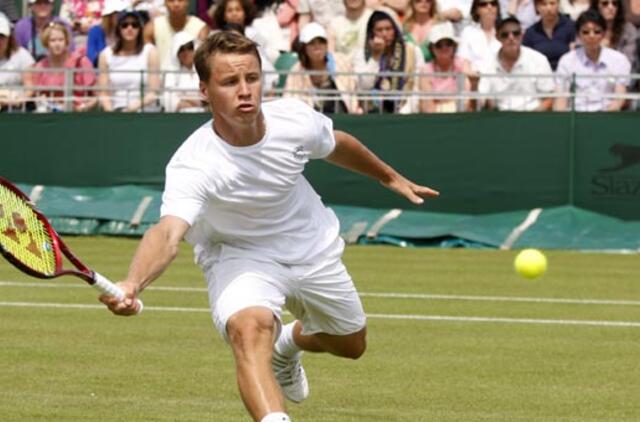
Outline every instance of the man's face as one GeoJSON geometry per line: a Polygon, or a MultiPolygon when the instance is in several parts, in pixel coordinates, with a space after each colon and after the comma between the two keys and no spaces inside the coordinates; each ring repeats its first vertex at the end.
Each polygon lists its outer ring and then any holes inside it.
{"type": "Polygon", "coordinates": [[[502,26],[498,32],[497,36],[502,45],[503,51],[508,52],[517,52],[521,45],[523,35],[522,31],[521,26],[515,23],[510,22],[502,26]]]}
{"type": "Polygon", "coordinates": [[[559,5],[557,0],[542,0],[537,3],[536,8],[538,12],[542,19],[546,18],[551,19],[557,17],[559,12],[559,5]]]}
{"type": "Polygon", "coordinates": [[[395,38],[395,30],[394,25],[391,20],[387,19],[376,21],[373,27],[373,32],[374,36],[383,39],[386,48],[392,45],[395,38]]]}
{"type": "Polygon", "coordinates": [[[189,4],[188,0],[166,0],[165,4],[168,12],[171,15],[177,16],[181,16],[186,15],[189,4]]]}
{"type": "Polygon", "coordinates": [[[31,11],[34,17],[41,18],[48,18],[52,16],[53,8],[53,3],[46,0],[37,0],[35,3],[31,4],[31,11]]]}
{"type": "Polygon", "coordinates": [[[604,29],[595,23],[593,22],[587,22],[580,27],[578,33],[579,39],[586,50],[592,50],[598,48],[604,36],[604,29]]]}
{"type": "Polygon", "coordinates": [[[259,62],[255,54],[219,53],[213,55],[209,58],[211,71],[209,81],[200,83],[201,93],[208,99],[213,111],[214,119],[220,119],[231,125],[248,125],[257,123],[260,112],[260,108],[262,89],[262,76],[259,62]]]}

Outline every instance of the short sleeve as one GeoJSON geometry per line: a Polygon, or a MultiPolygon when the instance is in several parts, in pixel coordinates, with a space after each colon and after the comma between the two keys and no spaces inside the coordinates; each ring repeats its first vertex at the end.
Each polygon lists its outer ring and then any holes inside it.
{"type": "Polygon", "coordinates": [[[162,216],[170,215],[178,217],[193,225],[208,197],[206,188],[208,177],[205,172],[196,167],[188,165],[182,160],[174,156],[166,169],[166,176],[165,189],[163,193],[160,214],[162,216]]]}
{"type": "Polygon", "coordinates": [[[314,110],[310,109],[311,113],[311,118],[314,124],[313,127],[315,128],[312,145],[310,145],[310,158],[315,159],[321,159],[327,157],[332,152],[335,147],[335,139],[333,131],[333,123],[331,119],[324,115],[314,110]]]}

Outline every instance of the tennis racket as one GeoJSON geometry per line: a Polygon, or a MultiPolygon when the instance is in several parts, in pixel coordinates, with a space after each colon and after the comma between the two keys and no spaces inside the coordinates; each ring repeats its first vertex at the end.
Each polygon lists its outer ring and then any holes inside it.
{"type": "MultiPolygon", "coordinates": [[[[0,253],[12,264],[17,268],[27,274],[39,278],[50,279],[65,275],[73,275],[85,281],[101,292],[119,299],[124,299],[125,295],[122,289],[100,274],[88,268],[72,253],[52,227],[44,215],[38,211],[28,197],[9,181],[0,176],[0,253]],[[63,269],[63,255],[72,263],[75,269],[63,269]]],[[[137,300],[139,314],[143,308],[142,301],[137,300]]]]}

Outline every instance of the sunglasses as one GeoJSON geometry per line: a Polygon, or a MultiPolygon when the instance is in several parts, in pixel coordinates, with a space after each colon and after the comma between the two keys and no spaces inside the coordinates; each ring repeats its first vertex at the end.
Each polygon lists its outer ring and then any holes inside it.
{"type": "Polygon", "coordinates": [[[503,31],[499,32],[498,37],[500,39],[506,39],[511,35],[515,38],[517,38],[522,35],[522,31],[523,30],[519,29],[517,30],[507,31],[503,31]]]}
{"type": "Polygon", "coordinates": [[[609,6],[618,7],[618,1],[608,0],[603,0],[605,1],[600,1],[599,4],[601,7],[605,7],[609,6]]]}
{"type": "Polygon", "coordinates": [[[585,36],[588,35],[592,34],[593,35],[600,35],[604,32],[600,29],[592,29],[590,30],[586,29],[584,30],[580,30],[580,34],[585,36]]]}
{"type": "Polygon", "coordinates": [[[444,39],[439,41],[434,44],[434,48],[439,49],[446,48],[450,48],[454,46],[455,44],[452,40],[446,39],[444,39]]]}
{"type": "Polygon", "coordinates": [[[124,21],[126,22],[122,22],[119,26],[121,29],[125,29],[129,27],[136,29],[140,28],[140,24],[138,22],[132,21],[124,21]]]}
{"type": "Polygon", "coordinates": [[[478,7],[482,8],[491,6],[492,7],[497,7],[498,3],[497,1],[485,1],[483,2],[478,2],[478,7]]]}

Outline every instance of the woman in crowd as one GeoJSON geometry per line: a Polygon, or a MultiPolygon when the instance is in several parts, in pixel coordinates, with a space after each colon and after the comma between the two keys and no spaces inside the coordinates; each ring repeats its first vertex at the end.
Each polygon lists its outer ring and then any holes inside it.
{"type": "Polygon", "coordinates": [[[414,75],[424,63],[423,55],[419,48],[413,44],[404,40],[395,13],[390,9],[378,9],[372,13],[367,24],[367,36],[364,53],[354,58],[356,72],[364,74],[358,76],[358,84],[361,90],[372,90],[381,94],[378,100],[366,105],[365,112],[413,113],[417,111],[418,105],[417,97],[413,94],[417,93],[417,83],[414,75]],[[394,74],[403,72],[406,76],[394,74]]]}
{"type": "Polygon", "coordinates": [[[591,7],[596,10],[602,15],[606,22],[606,27],[602,43],[603,46],[612,48],[624,54],[632,65],[632,72],[636,72],[638,68],[637,45],[638,33],[634,25],[625,19],[626,14],[623,3],[619,0],[591,0],[591,7]]]}
{"type": "Polygon", "coordinates": [[[433,27],[438,22],[437,11],[437,5],[436,0],[411,0],[410,7],[405,17],[403,26],[404,30],[405,40],[413,43],[421,49],[425,62],[431,61],[432,57],[429,47],[429,34],[433,27]]]}
{"type": "Polygon", "coordinates": [[[48,51],[47,55],[36,63],[33,73],[24,80],[29,88],[28,95],[36,98],[36,111],[64,111],[70,108],[74,111],[86,111],[94,108],[97,102],[91,87],[97,82],[93,66],[87,57],[76,51],[70,53],[69,48],[71,40],[71,35],[65,25],[59,22],[51,22],[43,31],[41,37],[42,44],[48,51]],[[69,91],[64,89],[68,83],[67,75],[70,70],[72,74],[72,98],[67,97],[69,91]]]}
{"type": "Polygon", "coordinates": [[[23,83],[24,75],[23,71],[27,69],[34,64],[34,60],[27,50],[20,46],[18,44],[13,33],[9,19],[5,15],[0,12],[0,111],[10,111],[16,109],[21,109],[24,104],[24,92],[19,88],[23,83]]]}
{"type": "Polygon", "coordinates": [[[129,7],[129,2],[126,0],[105,0],[104,7],[102,11],[100,24],[91,27],[88,33],[87,46],[87,56],[97,68],[98,64],[98,56],[107,45],[111,45],[115,42],[118,13],[123,11],[129,7]]]}
{"type": "MultiPolygon", "coordinates": [[[[610,95],[621,95],[626,93],[629,80],[631,65],[625,55],[608,47],[603,47],[602,42],[607,24],[605,20],[596,10],[590,9],[581,14],[576,23],[580,47],[567,53],[560,59],[556,73],[559,78],[559,93],[568,94],[575,74],[575,90],[576,96],[574,104],[576,111],[619,111],[625,103],[624,98],[614,98],[610,95]],[[616,77],[611,75],[626,75],[616,77]]],[[[569,99],[564,96],[556,98],[556,109],[561,111],[569,109],[569,99]]]]}
{"type": "Polygon", "coordinates": [[[118,21],[115,44],[104,49],[99,58],[99,85],[105,88],[100,93],[100,104],[104,111],[120,111],[129,112],[158,110],[157,98],[160,85],[159,64],[159,58],[156,48],[151,44],[144,44],[142,29],[142,18],[137,12],[125,11],[118,14],[118,21]],[[140,91],[142,84],[144,93],[140,91]]]}
{"type": "Polygon", "coordinates": [[[203,112],[204,110],[200,96],[199,89],[199,79],[194,67],[195,38],[189,33],[183,31],[174,35],[172,42],[172,68],[165,78],[165,85],[164,103],[165,111],[172,112],[203,112]]]}
{"type": "Polygon", "coordinates": [[[465,60],[473,73],[470,75],[473,81],[477,82],[477,74],[484,63],[497,53],[501,46],[500,42],[496,39],[495,30],[496,21],[500,15],[500,8],[497,0],[473,0],[471,8],[471,16],[474,23],[467,26],[462,30],[460,37],[460,44],[457,53],[459,57],[465,60]]]}
{"type": "MultiPolygon", "coordinates": [[[[457,44],[453,26],[450,22],[442,22],[433,27],[429,37],[430,47],[433,60],[425,64],[421,69],[420,88],[420,93],[455,94],[461,92],[468,92],[471,88],[470,83],[465,74],[465,68],[464,61],[455,55],[457,44]],[[437,76],[433,73],[446,73],[449,75],[437,76]]],[[[470,102],[466,99],[460,108],[458,100],[446,98],[421,98],[420,103],[420,113],[434,113],[464,111],[470,110],[470,102]]]]}
{"type": "Polygon", "coordinates": [[[575,40],[575,25],[571,19],[567,16],[559,13],[559,7],[558,0],[535,0],[536,11],[540,17],[540,21],[527,29],[524,35],[522,43],[523,45],[534,49],[546,56],[552,69],[555,70],[561,56],[569,51],[575,40]]]}
{"type": "Polygon", "coordinates": [[[338,53],[328,53],[327,33],[319,23],[311,22],[302,29],[299,39],[299,62],[291,69],[291,73],[287,78],[283,96],[299,98],[322,113],[361,113],[355,93],[357,88],[355,78],[350,75],[340,74],[353,71],[347,58],[338,53]],[[295,73],[306,71],[320,73],[314,74],[295,73]],[[327,91],[326,95],[321,91],[327,91]]]}

